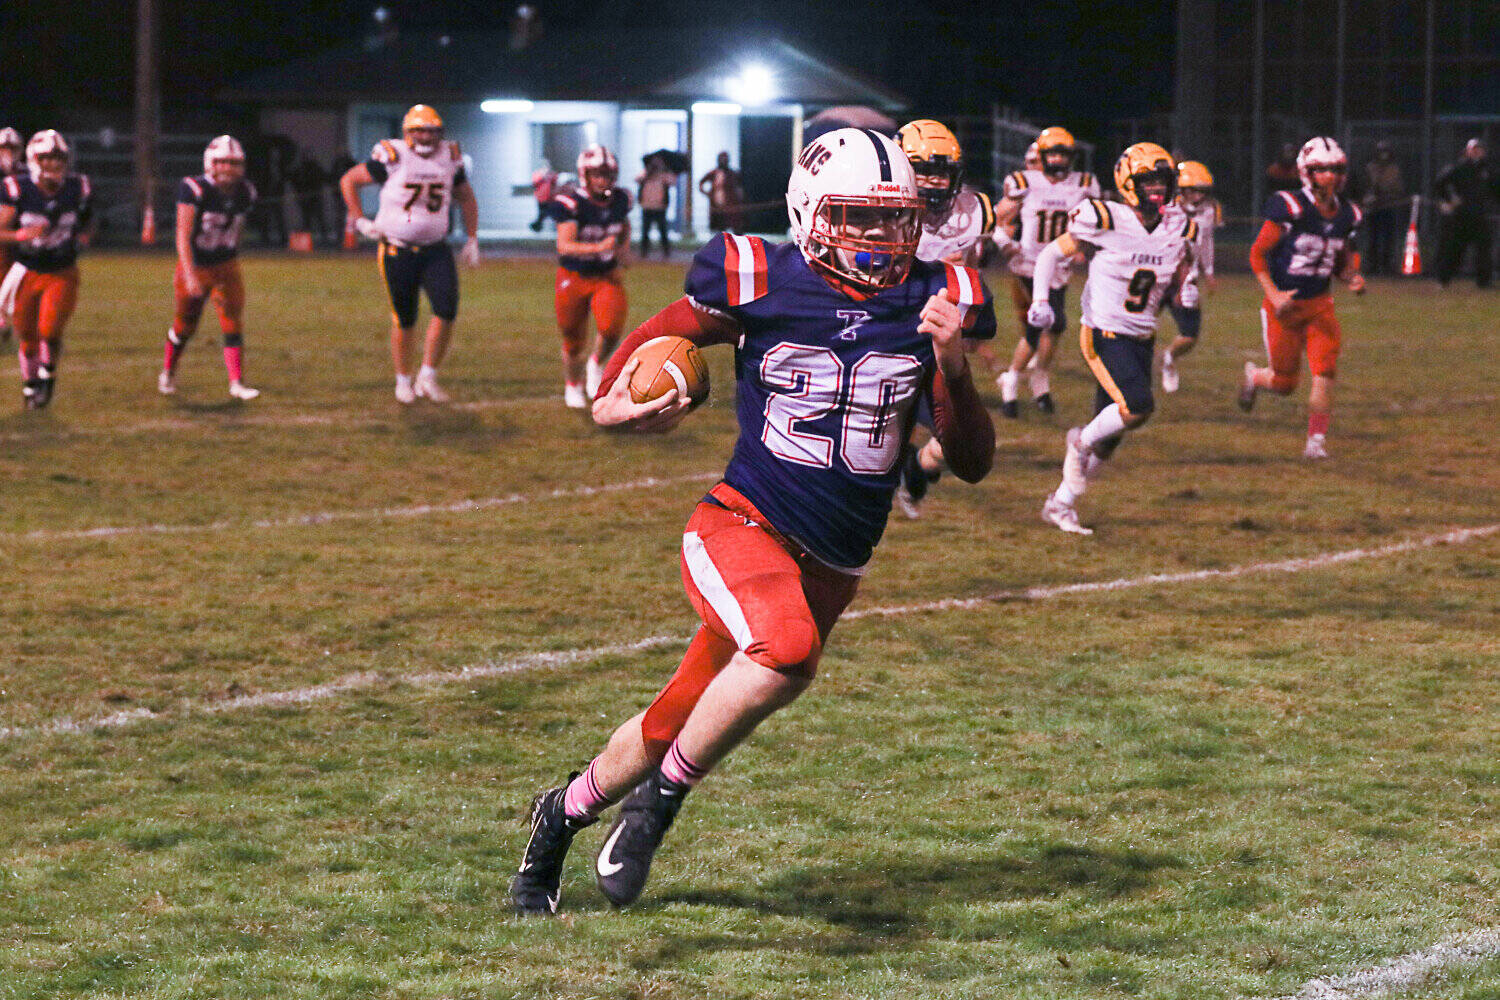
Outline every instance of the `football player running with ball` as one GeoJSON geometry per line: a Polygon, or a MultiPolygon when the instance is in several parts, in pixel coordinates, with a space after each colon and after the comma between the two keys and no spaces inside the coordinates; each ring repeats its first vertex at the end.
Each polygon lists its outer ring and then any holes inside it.
{"type": "Polygon", "coordinates": [[[1161,305],[1175,294],[1190,269],[1198,225],[1173,203],[1178,174],[1175,160],[1159,145],[1143,141],[1127,148],[1116,163],[1113,180],[1124,205],[1091,198],[1073,210],[1065,233],[1043,249],[1036,262],[1033,302],[1027,319],[1038,328],[1046,329],[1055,317],[1046,296],[1055,268],[1081,251],[1091,261],[1082,296],[1081,352],[1096,379],[1095,416],[1086,426],[1068,430],[1062,482],[1044,503],[1042,518],[1065,532],[1091,535],[1092,531],[1079,523],[1075,504],[1127,432],[1144,424],[1154,408],[1151,386],[1154,341],[1161,305]]]}
{"type": "Polygon", "coordinates": [[[795,243],[775,244],[722,232],[697,253],[686,280],[686,295],[633,331],[607,367],[592,411],[599,425],[644,432],[669,430],[690,405],[673,390],[653,402],[633,404],[627,388],[635,347],[660,335],[680,335],[700,345],[735,344],[739,438],[722,481],[699,503],[686,526],[681,553],[683,582],[702,623],[676,672],[649,707],[620,726],[582,774],[535,797],[523,860],[512,886],[513,903],[521,913],[555,913],[565,855],[575,834],[621,798],[625,801],[598,854],[595,870],[600,889],[616,906],[632,903],[644,887],[654,854],[690,790],[768,716],[795,700],[810,683],[829,632],[850,600],[886,524],[901,454],[919,399],[929,402],[950,468],[970,483],[986,475],[993,457],[993,427],[970,379],[963,336],[993,334],[994,313],[977,272],[965,267],[914,261],[922,203],[912,168],[896,143],[873,131],[846,127],[819,137],[803,149],[789,182],[788,203],[795,243]]]}
{"type": "Polygon", "coordinates": [[[80,279],[77,261],[79,250],[91,241],[93,216],[92,189],[87,175],[70,173],[70,147],[61,134],[51,128],[34,134],[26,145],[27,173],[8,176],[0,184],[0,242],[14,244],[16,257],[0,288],[0,298],[14,299],[12,326],[18,339],[24,408],[31,410],[47,407],[54,393],[64,330],[76,306],[80,279]]]}
{"type": "Polygon", "coordinates": [[[1177,336],[1162,355],[1161,384],[1164,392],[1173,393],[1180,388],[1180,375],[1175,362],[1190,353],[1198,342],[1202,324],[1202,295],[1216,289],[1214,270],[1214,231],[1222,222],[1222,207],[1212,193],[1213,176],[1205,165],[1197,161],[1184,161],[1178,165],[1178,206],[1198,225],[1198,238],[1193,250],[1193,263],[1176,301],[1168,304],[1177,327],[1177,336]]]}
{"type": "Polygon", "coordinates": [[[1288,396],[1298,384],[1302,353],[1306,353],[1312,377],[1308,403],[1308,428],[1303,457],[1315,460],[1327,458],[1326,442],[1341,333],[1330,290],[1330,278],[1336,273],[1358,295],[1366,288],[1354,242],[1363,211],[1352,201],[1341,197],[1347,174],[1347,157],[1333,138],[1315,137],[1302,146],[1296,161],[1303,187],[1296,191],[1275,191],[1266,202],[1264,223],[1250,251],[1251,269],[1266,294],[1261,307],[1262,332],[1269,360],[1268,368],[1245,362],[1238,400],[1241,409],[1249,412],[1260,389],[1288,396]]]}
{"type": "Polygon", "coordinates": [[[1100,186],[1093,174],[1074,170],[1076,149],[1074,137],[1065,129],[1055,126],[1044,129],[1035,141],[1043,167],[1013,172],[1004,180],[1004,196],[996,210],[1000,227],[995,238],[1002,254],[1008,257],[1013,276],[1012,291],[1013,304],[1022,329],[1008,369],[996,379],[1002,398],[1001,413],[1011,419],[1019,417],[1018,396],[1020,375],[1029,369],[1029,387],[1037,410],[1048,415],[1056,409],[1050,393],[1050,369],[1058,337],[1065,327],[1064,302],[1070,274],[1070,262],[1062,261],[1053,268],[1052,285],[1044,290],[1054,324],[1040,329],[1027,316],[1033,299],[1035,265],[1041,249],[1066,231],[1071,210],[1086,198],[1100,198],[1100,186]],[[1018,217],[1020,224],[1020,239],[1010,238],[1007,224],[1018,217]]]}
{"type": "MultiPolygon", "coordinates": [[[[922,119],[908,123],[900,129],[896,139],[912,165],[925,207],[916,258],[929,263],[942,262],[978,267],[982,242],[992,236],[996,222],[995,210],[987,195],[963,183],[964,167],[961,145],[951,131],[936,120],[922,119]]],[[[909,448],[902,464],[901,481],[894,498],[897,506],[908,518],[916,518],[930,485],[939,479],[944,465],[940,441],[933,435],[920,448],[909,448]]],[[[993,362],[985,341],[966,339],[965,348],[993,362]]],[[[931,430],[930,415],[919,407],[918,421],[931,430]]]]}
{"type": "Polygon", "coordinates": [[[340,190],[346,207],[349,227],[378,242],[378,261],[392,308],[391,340],[396,400],[407,405],[422,397],[436,403],[448,403],[450,396],[437,382],[437,368],[447,352],[460,298],[453,252],[447,241],[452,203],[458,203],[466,237],[460,256],[467,266],[478,267],[480,257],[477,236],[478,206],[467,178],[459,143],[442,141],[443,121],[431,107],[419,104],[408,110],[402,122],[403,140],[380,140],[365,163],[354,165],[340,180],[340,190]],[[414,380],[411,374],[415,329],[421,289],[427,293],[433,314],[426,332],[421,365],[414,380]],[[379,208],[374,222],[363,217],[358,191],[372,182],[380,185],[379,208]]]}
{"type": "Polygon", "coordinates": [[[578,183],[558,190],[546,209],[556,224],[559,265],[555,280],[555,313],[561,334],[565,406],[586,409],[598,388],[603,366],[613,354],[623,332],[628,303],[620,271],[629,260],[631,195],[615,184],[618,174],[617,158],[605,146],[594,144],[581,152],[577,160],[578,183]],[[587,324],[591,310],[599,334],[593,350],[588,350],[587,324]]]}
{"type": "Polygon", "coordinates": [[[246,296],[238,259],[239,240],[247,216],[256,202],[257,191],[245,177],[245,153],[240,143],[228,134],[213,139],[204,150],[202,175],[182,178],[177,197],[176,236],[177,263],[174,277],[175,315],[166,337],[163,368],[156,383],[161,394],[176,393],[176,370],[187,344],[196,331],[207,298],[212,294],[223,335],[223,355],[229,381],[229,395],[238,400],[252,400],[261,393],[242,382],[243,335],[241,321],[246,296]]]}

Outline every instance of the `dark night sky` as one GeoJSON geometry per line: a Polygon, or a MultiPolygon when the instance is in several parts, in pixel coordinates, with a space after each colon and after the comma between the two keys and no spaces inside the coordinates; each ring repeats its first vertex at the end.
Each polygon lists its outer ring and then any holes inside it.
{"type": "MultiPolygon", "coordinates": [[[[920,114],[983,113],[994,100],[1038,119],[1056,120],[1087,131],[1107,120],[1169,108],[1175,24],[1171,6],[1107,0],[1085,4],[1040,0],[1027,3],[896,3],[871,0],[803,0],[796,2],[533,0],[545,23],[603,25],[654,21],[721,22],[729,32],[755,25],[773,29],[908,94],[920,114]]],[[[79,107],[128,110],[132,101],[134,0],[95,0],[86,7],[54,0],[0,5],[0,37],[26,39],[24,44],[7,46],[12,65],[0,77],[0,117],[25,128],[81,126],[79,107]]],[[[176,0],[156,0],[161,15],[163,92],[170,127],[173,108],[204,104],[213,91],[240,73],[308,54],[369,32],[377,0],[339,0],[310,4],[279,0],[245,4],[176,0]]],[[[455,0],[383,0],[399,26],[456,30],[505,27],[515,3],[474,4],[455,0]]]]}

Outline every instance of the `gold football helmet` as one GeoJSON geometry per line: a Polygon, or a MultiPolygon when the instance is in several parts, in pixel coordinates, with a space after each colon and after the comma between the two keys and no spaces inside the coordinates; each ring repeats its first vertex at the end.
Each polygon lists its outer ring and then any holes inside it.
{"type": "Polygon", "coordinates": [[[1059,177],[1068,173],[1074,166],[1076,144],[1073,135],[1063,127],[1054,126],[1043,129],[1038,135],[1036,143],[1042,162],[1042,170],[1050,176],[1059,177]]]}
{"type": "Polygon", "coordinates": [[[961,146],[951,131],[941,123],[930,119],[920,119],[908,123],[898,131],[897,142],[912,165],[919,191],[929,213],[939,217],[946,215],[960,189],[964,172],[961,146]]]}
{"type": "Polygon", "coordinates": [[[1126,203],[1137,208],[1142,208],[1142,195],[1147,193],[1147,204],[1157,211],[1172,200],[1177,184],[1177,165],[1171,154],[1158,144],[1150,142],[1141,142],[1129,146],[1121,155],[1114,168],[1114,179],[1117,191],[1126,203]],[[1149,180],[1158,180],[1164,183],[1164,189],[1160,196],[1142,191],[1139,184],[1149,180]]]}
{"type": "Polygon", "coordinates": [[[1178,189],[1198,189],[1207,190],[1212,188],[1214,184],[1214,179],[1209,169],[1202,163],[1198,161],[1187,160],[1181,162],[1178,166],[1178,189]]]}
{"type": "Polygon", "coordinates": [[[434,109],[424,104],[417,104],[410,108],[403,117],[402,126],[402,134],[408,146],[422,156],[429,156],[435,151],[442,138],[443,121],[434,109]]]}

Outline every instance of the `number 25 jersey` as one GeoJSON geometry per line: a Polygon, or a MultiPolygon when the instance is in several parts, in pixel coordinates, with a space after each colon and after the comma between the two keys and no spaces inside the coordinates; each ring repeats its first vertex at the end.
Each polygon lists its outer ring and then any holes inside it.
{"type": "Polygon", "coordinates": [[[453,189],[467,180],[458,142],[441,142],[431,156],[420,156],[402,140],[383,140],[377,143],[365,165],[371,177],[381,185],[376,225],[384,235],[409,246],[425,246],[444,240],[449,232],[453,189]]]}
{"type": "Polygon", "coordinates": [[[860,300],[840,292],[810,268],[796,244],[769,244],[757,238],[723,233],[696,254],[685,282],[686,293],[698,307],[733,318],[744,331],[735,354],[739,437],[723,480],[749,499],[778,530],[828,565],[853,572],[865,564],[883,533],[899,474],[898,463],[920,395],[930,393],[936,362],[930,336],[918,331],[920,310],[929,297],[946,288],[963,313],[966,338],[993,338],[996,323],[990,295],[974,269],[915,261],[905,282],[860,300]]]}
{"type": "Polygon", "coordinates": [[[1348,199],[1339,198],[1333,217],[1326,217],[1320,212],[1306,188],[1295,191],[1276,191],[1267,201],[1264,214],[1267,220],[1282,227],[1282,235],[1267,257],[1272,280],[1278,289],[1292,292],[1295,299],[1308,299],[1327,294],[1330,280],[1346,248],[1354,246],[1356,231],[1362,219],[1361,209],[1348,199]]]}
{"type": "Polygon", "coordinates": [[[1153,338],[1164,298],[1178,267],[1187,259],[1197,235],[1197,224],[1175,205],[1166,206],[1156,226],[1149,231],[1131,206],[1090,198],[1072,211],[1067,230],[1075,242],[1095,247],[1082,296],[1082,325],[1139,339],[1153,338]]]}

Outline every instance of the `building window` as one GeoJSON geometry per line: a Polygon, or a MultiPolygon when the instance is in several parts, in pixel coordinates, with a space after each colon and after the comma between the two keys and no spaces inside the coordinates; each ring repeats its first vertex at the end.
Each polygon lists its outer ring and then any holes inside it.
{"type": "Polygon", "coordinates": [[[534,122],[530,124],[533,164],[545,159],[558,173],[570,173],[574,170],[578,156],[586,147],[597,141],[598,131],[597,123],[590,121],[580,122],[550,123],[534,122]]]}

